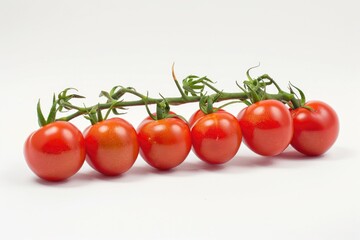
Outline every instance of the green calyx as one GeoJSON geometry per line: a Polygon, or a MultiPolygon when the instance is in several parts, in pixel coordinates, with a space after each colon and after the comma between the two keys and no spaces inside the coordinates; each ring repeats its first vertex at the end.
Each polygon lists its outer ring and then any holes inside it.
{"type": "Polygon", "coordinates": [[[40,102],[40,98],[38,101],[37,105],[37,109],[38,123],[40,127],[42,127],[46,125],[55,121],[56,120],[57,106],[57,101],[54,93],[53,97],[53,101],[52,106],[48,115],[46,119],[45,118],[42,112],[40,102]]]}
{"type": "Polygon", "coordinates": [[[313,111],[314,110],[310,107],[309,106],[305,106],[306,102],[306,98],[304,92],[299,88],[295,86],[290,82],[288,87],[290,91],[290,95],[291,93],[293,96],[292,100],[291,98],[291,102],[289,105],[292,109],[303,108],[307,109],[311,111],[313,111]],[[299,94],[300,96],[300,97],[294,92],[293,88],[295,88],[299,94]]]}
{"type": "MultiPolygon", "coordinates": [[[[160,94],[161,98],[163,99],[162,101],[157,103],[156,106],[156,119],[152,118],[155,120],[160,120],[166,118],[168,118],[170,114],[169,115],[170,110],[170,106],[166,99],[160,94]]],[[[152,114],[151,116],[153,116],[152,114]]]]}
{"type": "Polygon", "coordinates": [[[147,103],[145,101],[145,104],[146,110],[151,119],[152,119],[155,121],[164,119],[169,118],[179,118],[186,122],[188,121],[183,117],[180,115],[175,114],[171,112],[170,111],[170,106],[166,98],[165,98],[160,94],[161,98],[162,96],[162,101],[158,101],[156,104],[156,112],[155,114],[151,113],[151,112],[147,103]]]}
{"type": "Polygon", "coordinates": [[[217,93],[217,94],[211,96],[207,96],[205,95],[200,98],[199,105],[200,110],[205,114],[210,114],[216,112],[220,109],[219,107],[215,109],[213,105],[215,101],[216,102],[221,95],[221,93],[217,93]]]}

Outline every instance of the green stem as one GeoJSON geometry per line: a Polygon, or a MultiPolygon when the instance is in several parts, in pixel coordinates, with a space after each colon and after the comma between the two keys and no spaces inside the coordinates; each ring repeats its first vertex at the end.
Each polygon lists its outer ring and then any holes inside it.
{"type": "MultiPolygon", "coordinates": [[[[65,102],[66,107],[77,111],[67,116],[56,119],[58,121],[69,121],[79,116],[88,114],[93,109],[96,107],[101,114],[101,110],[109,109],[105,116],[106,118],[109,114],[111,109],[122,108],[132,106],[140,106],[152,104],[158,104],[165,100],[170,105],[178,105],[195,102],[199,102],[204,95],[202,94],[191,96],[186,95],[175,76],[174,69],[172,67],[172,74],[176,85],[181,95],[180,97],[156,98],[152,98],[142,94],[131,88],[126,88],[120,87],[120,89],[113,93],[107,94],[108,102],[88,107],[77,107],[68,102],[65,102]],[[138,97],[138,100],[126,101],[119,99],[125,94],[130,94],[138,97]]],[[[249,75],[249,70],[247,73],[249,80],[247,85],[251,92],[248,92],[240,86],[238,85],[244,92],[224,92],[220,91],[209,83],[205,81],[202,83],[216,93],[207,96],[211,99],[215,99],[214,102],[227,101],[231,103],[238,101],[239,102],[249,100],[247,99],[260,100],[260,95],[266,99],[275,99],[284,102],[291,102],[295,108],[299,107],[299,101],[294,96],[294,94],[285,92],[278,85],[271,77],[266,74],[263,75],[254,80],[249,75]],[[269,84],[265,82],[263,83],[266,85],[274,84],[278,91],[278,93],[274,94],[267,93],[262,89],[263,87],[259,82],[264,79],[270,80],[269,84]]],[[[224,106],[227,106],[226,102],[224,106]]]]}
{"type": "MultiPolygon", "coordinates": [[[[139,106],[145,105],[145,103],[149,105],[152,104],[156,104],[164,100],[161,98],[150,98],[143,95],[132,90],[126,89],[126,92],[131,93],[141,98],[139,100],[127,101],[119,101],[116,103],[106,103],[97,105],[100,110],[109,109],[111,106],[116,107],[139,106]]],[[[180,105],[188,103],[197,102],[200,100],[201,96],[187,96],[186,99],[179,97],[172,97],[166,98],[167,102],[171,105],[180,105]]],[[[247,99],[247,95],[244,93],[228,93],[222,92],[217,101],[234,100],[234,99],[241,100],[247,99]]],[[[77,108],[79,110],[67,116],[63,117],[57,119],[57,121],[69,121],[90,111],[95,106],[91,106],[86,108],[77,108]]],[[[215,96],[215,94],[209,96],[215,96]]]]}
{"type": "Polygon", "coordinates": [[[283,91],[274,79],[273,79],[267,74],[265,74],[256,79],[259,81],[264,79],[268,79],[273,85],[274,83],[274,85],[279,92],[279,93],[282,92],[283,92],[283,91]]]}
{"type": "MultiPolygon", "coordinates": [[[[120,101],[115,104],[111,103],[98,104],[98,108],[101,110],[108,109],[112,106],[115,107],[140,106],[142,106],[146,104],[150,105],[151,104],[156,104],[164,99],[160,98],[149,98],[143,95],[147,100],[142,99],[138,100],[130,101],[120,101]]],[[[180,105],[188,103],[197,102],[200,100],[201,96],[188,96],[186,100],[181,97],[172,97],[166,98],[167,102],[171,105],[180,105]]],[[[228,93],[222,92],[220,96],[218,97],[217,102],[229,100],[244,100],[249,99],[245,93],[228,93]]],[[[78,108],[78,111],[68,116],[56,119],[58,121],[69,121],[77,117],[87,113],[95,106],[91,106],[86,108],[78,108]]],[[[285,101],[290,101],[294,104],[292,100],[294,99],[291,94],[283,93],[277,94],[266,94],[268,99],[275,99],[280,101],[284,100],[285,101]]],[[[215,96],[215,94],[209,96],[215,96]]]]}

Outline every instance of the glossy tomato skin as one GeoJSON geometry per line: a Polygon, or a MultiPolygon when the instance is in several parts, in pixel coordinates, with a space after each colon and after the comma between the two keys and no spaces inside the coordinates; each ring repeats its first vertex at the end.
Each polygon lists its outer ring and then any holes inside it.
{"type": "Polygon", "coordinates": [[[338,117],[334,109],[324,102],[318,101],[309,101],[304,105],[311,108],[311,110],[304,108],[298,108],[290,111],[294,122],[294,133],[291,144],[296,150],[306,155],[313,156],[317,156],[324,153],[333,145],[337,138],[339,131],[339,122],[338,117]]]}
{"type": "Polygon", "coordinates": [[[83,135],[75,126],[68,122],[57,121],[49,124],[37,130],[29,136],[25,143],[24,149],[24,153],[27,164],[34,173],[41,178],[48,181],[62,181],[74,175],[80,169],[84,162],[86,153],[85,152],[85,145],[83,135]]]}
{"type": "Polygon", "coordinates": [[[222,164],[232,159],[236,154],[241,144],[242,138],[242,133],[240,127],[236,118],[228,112],[222,111],[217,111],[217,112],[205,115],[197,120],[191,129],[191,136],[194,153],[202,160],[211,164],[222,164]]]}
{"type": "Polygon", "coordinates": [[[151,166],[160,170],[168,170],[177,166],[185,160],[191,149],[191,143],[190,130],[188,124],[180,118],[166,118],[159,120],[154,120],[146,118],[139,126],[137,130],[138,134],[138,140],[140,147],[140,153],[143,159],[151,166]]]}
{"type": "MultiPolygon", "coordinates": [[[[197,120],[206,115],[202,110],[198,109],[197,111],[193,113],[191,117],[190,117],[188,122],[190,127],[191,128],[197,120]]],[[[222,109],[218,109],[216,108],[213,110],[218,111],[225,111],[222,109]]]]}
{"type": "Polygon", "coordinates": [[[287,147],[289,145],[293,135],[293,120],[286,106],[278,100],[264,100],[255,103],[243,109],[237,116],[241,128],[243,133],[244,143],[253,151],[258,154],[265,156],[274,156],[283,152],[287,147]]]}
{"type": "Polygon", "coordinates": [[[114,176],[121,174],[129,170],[133,165],[137,158],[139,150],[139,145],[138,145],[136,132],[132,125],[125,120],[120,118],[113,118],[99,122],[93,125],[84,131],[85,143],[87,155],[86,161],[87,161],[89,165],[99,172],[105,175],[114,176]]]}

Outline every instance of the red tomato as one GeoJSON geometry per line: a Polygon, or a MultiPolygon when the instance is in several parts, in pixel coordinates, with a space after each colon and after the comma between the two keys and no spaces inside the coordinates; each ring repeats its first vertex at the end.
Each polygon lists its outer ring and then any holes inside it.
{"type": "Polygon", "coordinates": [[[188,155],[191,148],[191,140],[189,126],[182,119],[176,118],[166,118],[159,120],[154,120],[147,118],[138,126],[138,139],[140,147],[140,153],[144,160],[151,166],[160,170],[167,170],[175,167],[182,163],[188,155]]]}
{"type": "Polygon", "coordinates": [[[337,138],[339,130],[339,121],[336,112],[326,103],[319,101],[310,101],[304,104],[312,109],[312,110],[304,108],[298,108],[290,111],[294,122],[294,135],[292,139],[291,144],[296,150],[306,155],[315,156],[323,154],[333,145],[337,138]]]}
{"type": "Polygon", "coordinates": [[[80,169],[84,162],[86,153],[85,152],[85,145],[83,135],[75,126],[68,122],[57,121],[49,124],[32,133],[25,142],[24,153],[27,163],[31,170],[42,179],[50,181],[59,181],[67,179],[76,173],[80,169]]]}
{"type": "Polygon", "coordinates": [[[235,156],[240,146],[242,138],[241,130],[236,118],[228,112],[223,111],[219,111],[214,113],[208,114],[202,117],[196,121],[191,130],[191,137],[193,145],[193,150],[200,159],[208,163],[215,164],[221,164],[227,162],[235,156]]]}
{"type": "Polygon", "coordinates": [[[278,100],[264,100],[255,103],[242,110],[238,115],[239,124],[242,130],[245,144],[253,151],[258,154],[266,156],[274,156],[283,152],[289,144],[293,135],[293,122],[290,114],[286,106],[278,100]]]}
{"type": "Polygon", "coordinates": [[[96,170],[104,175],[115,176],[123,173],[129,170],[133,165],[138,155],[139,149],[136,132],[132,125],[123,119],[119,118],[113,118],[99,122],[93,125],[84,132],[87,156],[86,161],[96,170]]]}
{"type": "MultiPolygon", "coordinates": [[[[206,115],[204,112],[199,109],[200,110],[198,110],[190,117],[189,122],[189,126],[192,127],[197,120],[206,115]]],[[[219,111],[223,111],[225,110],[221,109],[214,108],[214,110],[219,111]]]]}

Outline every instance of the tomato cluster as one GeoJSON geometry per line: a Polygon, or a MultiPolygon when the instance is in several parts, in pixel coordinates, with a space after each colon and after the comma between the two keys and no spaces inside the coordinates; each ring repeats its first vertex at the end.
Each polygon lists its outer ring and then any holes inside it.
{"type": "Polygon", "coordinates": [[[51,181],[59,181],[69,178],[77,172],[86,160],[90,166],[102,174],[112,176],[122,174],[131,168],[137,158],[139,152],[144,160],[151,166],[160,170],[169,170],[181,164],[189,154],[191,148],[198,158],[210,164],[222,164],[232,159],[237,153],[242,141],[255,153],[265,156],[274,156],[283,152],[290,144],[297,150],[305,155],[316,156],[325,153],[333,144],[337,137],[339,129],[339,123],[336,113],[328,104],[318,101],[310,101],[302,107],[289,110],[282,102],[275,100],[261,100],[245,108],[238,114],[237,118],[225,110],[217,109],[207,115],[198,109],[187,122],[173,114],[169,117],[157,120],[149,117],[145,118],[138,127],[137,132],[131,124],[119,117],[101,121],[89,127],[82,133],[70,122],[58,121],[48,124],[31,134],[26,141],[24,152],[26,161],[33,172],[41,178],[51,181]]]}

